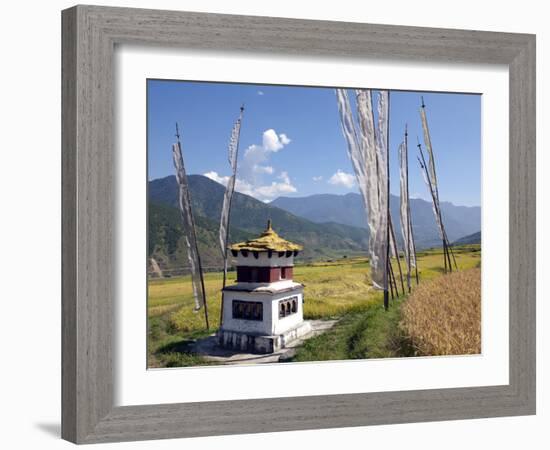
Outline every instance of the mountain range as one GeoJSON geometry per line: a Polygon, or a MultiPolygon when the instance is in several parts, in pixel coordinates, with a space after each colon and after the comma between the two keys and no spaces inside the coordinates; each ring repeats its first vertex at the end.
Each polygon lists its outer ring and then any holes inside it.
{"type": "Polygon", "coordinates": [[[458,245],[477,244],[481,244],[481,232],[477,232],[470,235],[466,236],[465,236],[453,242],[453,245],[458,245]]]}
{"type": "MultiPolygon", "coordinates": [[[[268,219],[272,220],[274,229],[284,238],[305,246],[299,258],[305,260],[339,257],[346,255],[364,254],[368,246],[368,231],[365,225],[365,214],[359,194],[334,195],[326,194],[303,197],[280,197],[270,203],[265,203],[245,194],[235,192],[232,203],[230,234],[230,242],[237,242],[256,236],[264,230],[268,219]]],[[[156,261],[161,270],[172,270],[187,266],[185,245],[182,239],[178,202],[178,188],[175,176],[148,181],[148,256],[156,261]]],[[[225,187],[203,175],[190,175],[188,179],[197,231],[197,238],[203,266],[207,269],[219,269],[223,264],[218,241],[218,229],[225,187]]],[[[480,230],[480,208],[457,207],[449,203],[441,203],[450,242],[480,230]]],[[[419,199],[412,199],[411,206],[417,248],[421,248],[440,245],[430,203],[419,199]]],[[[398,197],[391,197],[391,211],[399,241],[400,235],[398,208],[398,197]]]]}
{"type": "MultiPolygon", "coordinates": [[[[269,204],[264,203],[250,196],[235,192],[232,202],[230,234],[229,242],[237,242],[256,236],[265,229],[268,219],[272,220],[274,229],[284,238],[304,246],[300,259],[330,258],[339,256],[363,253],[368,246],[368,233],[366,229],[338,223],[316,223],[269,204]]],[[[148,226],[148,256],[154,258],[162,269],[187,266],[185,246],[181,239],[181,231],[178,206],[178,188],[175,176],[171,176],[150,181],[148,187],[148,226]]],[[[218,268],[223,265],[218,238],[219,221],[225,188],[224,186],[204,176],[191,174],[188,179],[197,231],[198,243],[203,265],[207,268],[218,268]]]]}
{"type": "MultiPolygon", "coordinates": [[[[313,195],[305,197],[280,197],[274,200],[270,204],[317,223],[332,221],[360,228],[366,227],[366,215],[361,196],[356,193],[349,193],[344,195],[324,194],[313,195]]],[[[479,231],[481,227],[481,207],[472,207],[456,206],[449,202],[441,202],[441,210],[446,231],[450,242],[479,231]]],[[[431,202],[420,199],[411,198],[410,203],[414,237],[417,248],[425,248],[439,245],[440,241],[438,235],[437,226],[434,219],[431,202]]],[[[400,198],[391,194],[390,203],[390,209],[396,234],[399,240],[401,235],[400,216],[400,198]]]]}

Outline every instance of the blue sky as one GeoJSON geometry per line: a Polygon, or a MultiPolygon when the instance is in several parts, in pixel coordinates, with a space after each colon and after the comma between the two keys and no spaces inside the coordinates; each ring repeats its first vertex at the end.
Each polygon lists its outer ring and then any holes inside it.
{"type": "MultiPolygon", "coordinates": [[[[240,105],[244,103],[245,111],[241,132],[237,190],[267,202],[279,196],[304,196],[321,193],[343,194],[357,190],[340,125],[335,94],[332,88],[273,86],[158,80],[148,80],[148,180],[174,175],[171,146],[175,139],[175,121],[179,123],[187,174],[203,174],[224,184],[230,172],[227,156],[227,147],[232,127],[238,115],[240,105]]],[[[416,158],[416,138],[423,139],[419,113],[420,95],[424,95],[437,167],[440,199],[459,205],[473,206],[480,205],[481,161],[481,95],[390,91],[390,159],[391,193],[399,193],[397,149],[403,137],[405,122],[409,129],[409,169],[411,197],[429,198],[429,192],[423,181],[416,158]]]]}

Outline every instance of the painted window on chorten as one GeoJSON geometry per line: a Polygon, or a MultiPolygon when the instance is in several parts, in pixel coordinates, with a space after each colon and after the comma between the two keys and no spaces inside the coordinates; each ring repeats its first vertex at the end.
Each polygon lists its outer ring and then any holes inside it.
{"type": "Polygon", "coordinates": [[[293,314],[297,313],[298,309],[298,296],[287,298],[279,301],[279,318],[283,318],[293,314]]]}
{"type": "Polygon", "coordinates": [[[251,302],[239,300],[233,300],[232,305],[232,315],[234,319],[250,320],[257,321],[263,321],[263,304],[260,302],[251,302]]]}

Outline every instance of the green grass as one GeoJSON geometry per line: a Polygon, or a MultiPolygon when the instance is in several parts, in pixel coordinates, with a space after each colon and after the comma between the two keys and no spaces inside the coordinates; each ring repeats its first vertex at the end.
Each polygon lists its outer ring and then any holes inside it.
{"type": "Polygon", "coordinates": [[[295,362],[333,360],[339,360],[411,356],[413,353],[404,336],[401,335],[398,325],[401,318],[400,306],[404,299],[400,298],[393,301],[386,312],[382,305],[377,303],[370,303],[362,308],[358,308],[345,314],[339,322],[330,331],[307,340],[297,351],[294,357],[290,361],[295,362]]]}
{"type": "MultiPolygon", "coordinates": [[[[327,333],[310,339],[297,351],[294,361],[312,361],[393,357],[413,354],[399,330],[400,306],[407,298],[395,299],[387,312],[382,307],[382,293],[372,288],[368,261],[364,258],[348,258],[332,261],[328,261],[296,266],[294,270],[294,280],[305,285],[304,319],[339,319],[338,323],[327,333]]],[[[205,330],[204,311],[193,312],[193,301],[189,276],[159,280],[150,280],[148,287],[148,361],[150,367],[173,367],[206,364],[204,359],[188,352],[189,343],[193,340],[210,334],[205,330]]],[[[205,281],[211,332],[218,329],[222,280],[221,273],[205,273],[205,281]]],[[[418,253],[419,274],[421,281],[442,275],[443,259],[440,248],[418,253]]],[[[460,269],[478,267],[481,259],[479,244],[455,248],[455,255],[460,269]]],[[[235,272],[229,272],[229,284],[234,282],[235,272]]],[[[394,271],[398,274],[397,265],[394,261],[394,271]]]]}

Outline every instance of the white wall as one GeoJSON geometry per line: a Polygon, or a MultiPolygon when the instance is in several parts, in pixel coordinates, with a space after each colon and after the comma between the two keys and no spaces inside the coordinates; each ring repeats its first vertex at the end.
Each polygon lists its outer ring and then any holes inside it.
{"type": "Polygon", "coordinates": [[[258,258],[254,258],[253,252],[249,252],[246,258],[240,251],[236,257],[231,256],[231,264],[236,267],[237,266],[268,267],[282,267],[293,266],[294,262],[294,256],[292,255],[287,257],[286,254],[280,258],[277,251],[273,253],[270,259],[268,256],[268,252],[264,251],[258,253],[258,258]]]}
{"type": "Polygon", "coordinates": [[[303,320],[303,291],[300,289],[293,292],[283,292],[272,295],[260,294],[253,294],[241,291],[226,291],[224,298],[224,311],[223,328],[226,330],[259,333],[266,335],[280,334],[297,325],[303,320]],[[262,302],[263,306],[263,321],[258,321],[235,319],[232,316],[232,304],[233,300],[238,300],[262,302]],[[298,308],[296,313],[281,319],[279,317],[279,301],[294,296],[298,297],[298,308]]]}
{"type": "Polygon", "coordinates": [[[273,297],[270,295],[251,295],[250,293],[237,291],[235,292],[229,291],[224,294],[224,308],[223,329],[234,331],[241,331],[259,333],[266,335],[271,335],[272,327],[273,310],[272,305],[273,297]],[[263,320],[260,321],[239,319],[233,318],[233,300],[253,301],[262,303],[263,313],[263,320]]]}
{"type": "MultiPolygon", "coordinates": [[[[5,448],[69,448],[69,444],[59,439],[60,389],[60,10],[73,5],[71,1],[54,0],[41,1],[4,2],[0,24],[2,55],[0,114],[2,218],[0,222],[3,254],[0,262],[3,285],[2,296],[2,369],[0,377],[0,408],[3,426],[0,441],[5,448]]],[[[360,2],[352,0],[321,2],[282,0],[275,2],[260,2],[256,0],[186,0],[128,1],[121,0],[99,2],[109,5],[337,20],[537,33],[538,150],[539,196],[538,229],[549,229],[547,207],[543,209],[543,191],[548,191],[549,181],[541,176],[548,159],[541,152],[547,142],[548,107],[550,100],[545,83],[549,82],[547,41],[550,37],[543,1],[525,0],[521,2],[465,0],[458,2],[391,0],[383,2],[360,2]]],[[[542,439],[549,440],[545,425],[550,419],[550,400],[547,387],[548,346],[543,343],[548,334],[540,324],[549,322],[548,308],[542,303],[544,285],[539,284],[538,326],[538,346],[539,414],[535,417],[507,418],[294,432],[263,435],[238,436],[121,444],[117,448],[168,448],[209,449],[213,448],[246,449],[294,448],[300,444],[330,449],[347,445],[368,448],[446,449],[483,448],[515,449],[522,448],[543,448],[542,439]]],[[[550,250],[547,238],[539,233],[539,275],[549,268],[541,257],[550,250]]]]}
{"type": "Polygon", "coordinates": [[[293,297],[297,297],[297,311],[283,318],[279,318],[279,302],[272,302],[272,317],[276,317],[277,319],[274,324],[272,334],[276,335],[281,334],[297,326],[303,322],[303,291],[299,290],[298,292],[287,292],[278,296],[280,300],[287,300],[293,297]]]}

